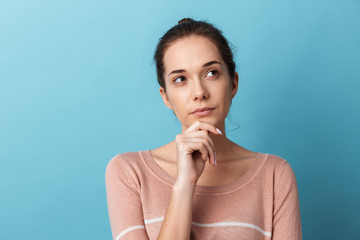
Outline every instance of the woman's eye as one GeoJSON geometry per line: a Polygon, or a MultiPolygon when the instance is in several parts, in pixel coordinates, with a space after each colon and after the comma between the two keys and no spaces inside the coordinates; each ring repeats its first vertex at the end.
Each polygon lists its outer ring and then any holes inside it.
{"type": "Polygon", "coordinates": [[[174,82],[182,82],[185,78],[182,76],[176,78],[175,77],[174,82]]]}
{"type": "Polygon", "coordinates": [[[212,70],[208,72],[207,75],[207,76],[211,76],[209,77],[217,75],[218,71],[216,70],[212,70]]]}

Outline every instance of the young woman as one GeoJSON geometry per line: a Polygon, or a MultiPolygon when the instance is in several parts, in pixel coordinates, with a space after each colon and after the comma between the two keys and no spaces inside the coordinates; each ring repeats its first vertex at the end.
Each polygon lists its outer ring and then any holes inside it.
{"type": "Polygon", "coordinates": [[[182,131],[173,141],[156,149],[118,154],[109,161],[105,172],[108,208],[111,228],[114,239],[188,239],[256,239],[297,240],[302,239],[300,213],[297,183],[293,170],[286,160],[276,155],[251,151],[234,143],[226,137],[225,122],[232,100],[238,90],[238,78],[232,53],[227,41],[218,29],[205,21],[196,21],[187,18],[180,21],[161,38],[156,49],[155,56],[160,93],[166,106],[172,110],[181,123],[182,131]]]}

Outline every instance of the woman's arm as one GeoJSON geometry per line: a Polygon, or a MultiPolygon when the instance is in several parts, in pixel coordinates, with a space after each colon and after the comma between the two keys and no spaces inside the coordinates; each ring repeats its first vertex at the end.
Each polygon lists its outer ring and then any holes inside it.
{"type": "Polygon", "coordinates": [[[195,187],[194,185],[186,184],[176,183],[173,188],[171,197],[158,238],[158,240],[163,239],[189,239],[190,235],[192,217],[193,195],[195,187]]]}
{"type": "Polygon", "coordinates": [[[181,134],[177,135],[176,139],[177,153],[177,180],[173,187],[171,198],[157,239],[160,240],[166,239],[187,240],[190,238],[190,234],[192,218],[193,196],[196,184],[204,169],[207,159],[215,167],[214,145],[208,133],[211,132],[217,135],[220,134],[213,125],[203,122],[196,122],[181,134]]]}
{"type": "Polygon", "coordinates": [[[111,159],[106,168],[105,177],[108,212],[113,240],[124,240],[128,239],[147,240],[149,239],[145,230],[141,200],[139,194],[139,187],[134,180],[136,178],[131,174],[131,170],[123,157],[119,154],[111,159]]]}
{"type": "Polygon", "coordinates": [[[290,165],[286,160],[281,167],[281,172],[279,178],[275,181],[274,198],[274,207],[273,224],[273,228],[272,239],[275,240],[302,240],[301,223],[298,188],[295,175],[290,165]]]}

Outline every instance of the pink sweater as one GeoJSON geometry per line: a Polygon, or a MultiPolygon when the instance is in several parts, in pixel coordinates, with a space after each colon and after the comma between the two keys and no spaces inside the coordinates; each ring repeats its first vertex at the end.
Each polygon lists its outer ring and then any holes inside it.
{"type": "MultiPolygon", "coordinates": [[[[300,211],[297,184],[295,174],[287,161],[279,156],[258,152],[252,166],[239,179],[229,184],[218,186],[197,186],[194,193],[193,216],[191,232],[191,239],[217,239],[258,240],[262,239],[269,240],[302,240],[300,211]]],[[[110,223],[113,239],[117,240],[134,239],[138,240],[147,239],[156,239],[169,203],[175,179],[163,171],[153,160],[149,150],[144,151],[130,152],[115,155],[108,163],[105,174],[107,200],[110,223]]]]}

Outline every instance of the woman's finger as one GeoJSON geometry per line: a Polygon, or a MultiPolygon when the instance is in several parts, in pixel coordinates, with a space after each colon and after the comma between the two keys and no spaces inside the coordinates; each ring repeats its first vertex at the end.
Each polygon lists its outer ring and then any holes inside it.
{"type": "MultiPolygon", "coordinates": [[[[207,138],[195,137],[184,137],[184,141],[188,143],[193,150],[195,148],[193,144],[196,143],[202,143],[204,147],[205,146],[207,151],[207,155],[209,159],[210,164],[214,165],[215,167],[215,158],[214,149],[209,142],[207,138]]],[[[199,150],[201,149],[197,149],[195,150],[199,150]]],[[[196,146],[198,146],[197,144],[196,146]]]]}
{"type": "Polygon", "coordinates": [[[210,136],[209,135],[208,131],[204,130],[200,130],[202,131],[196,131],[185,133],[182,135],[187,138],[192,138],[199,137],[207,139],[211,145],[214,150],[215,148],[214,143],[210,136]]]}
{"type": "Polygon", "coordinates": [[[222,134],[221,130],[217,128],[213,125],[209,123],[201,121],[197,121],[189,127],[185,132],[188,132],[200,130],[206,130],[210,132],[211,132],[216,135],[220,135],[222,134]]]}
{"type": "Polygon", "coordinates": [[[195,152],[200,152],[201,156],[201,158],[203,161],[207,161],[208,158],[211,151],[209,151],[207,145],[201,142],[192,142],[191,144],[189,153],[194,154],[198,154],[195,152]]]}

